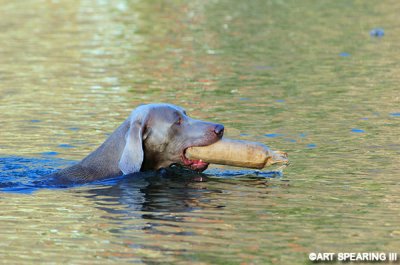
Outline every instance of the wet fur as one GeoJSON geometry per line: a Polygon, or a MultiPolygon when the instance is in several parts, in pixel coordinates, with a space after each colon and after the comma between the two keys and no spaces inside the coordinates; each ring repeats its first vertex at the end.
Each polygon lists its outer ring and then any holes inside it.
{"type": "Polygon", "coordinates": [[[175,164],[173,163],[182,164],[181,157],[186,147],[195,146],[208,145],[217,141],[222,137],[223,131],[223,126],[218,124],[195,120],[187,116],[184,110],[180,107],[168,104],[160,103],[162,104],[153,104],[143,105],[133,110],[129,118],[124,121],[108,138],[102,145],[77,164],[54,173],[50,177],[58,183],[83,183],[122,175],[126,175],[145,170],[155,170],[175,164]],[[176,125],[176,119],[180,117],[183,119],[184,124],[180,125],[176,125]]]}

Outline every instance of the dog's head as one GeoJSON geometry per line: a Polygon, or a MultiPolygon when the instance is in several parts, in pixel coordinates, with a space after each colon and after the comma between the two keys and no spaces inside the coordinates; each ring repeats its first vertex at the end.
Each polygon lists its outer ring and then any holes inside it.
{"type": "Polygon", "coordinates": [[[190,160],[185,157],[185,150],[190,147],[197,146],[207,146],[217,141],[222,138],[224,130],[223,125],[193,119],[188,116],[183,108],[169,104],[149,104],[140,106],[133,110],[129,118],[129,128],[125,137],[126,143],[119,162],[119,167],[124,174],[128,174],[144,170],[153,170],[169,166],[173,164],[180,164],[196,171],[204,171],[209,165],[201,160],[190,160]]]}

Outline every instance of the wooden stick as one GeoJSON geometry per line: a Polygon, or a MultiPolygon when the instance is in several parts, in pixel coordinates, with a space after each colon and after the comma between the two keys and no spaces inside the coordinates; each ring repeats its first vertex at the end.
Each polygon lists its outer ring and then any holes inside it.
{"type": "Polygon", "coordinates": [[[240,140],[235,140],[224,138],[211,145],[199,147],[191,147],[187,149],[185,154],[188,159],[193,160],[201,160],[208,163],[236,166],[241,167],[261,169],[267,166],[278,163],[289,164],[287,153],[279,151],[272,151],[265,145],[260,143],[240,140]]]}

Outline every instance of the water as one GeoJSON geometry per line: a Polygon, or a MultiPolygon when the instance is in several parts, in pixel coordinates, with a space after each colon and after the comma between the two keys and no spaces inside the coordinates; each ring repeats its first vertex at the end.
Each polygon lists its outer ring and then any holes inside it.
{"type": "Polygon", "coordinates": [[[398,177],[400,172],[399,111],[399,53],[398,2],[359,1],[169,1],[29,1],[1,1],[0,42],[0,163],[2,170],[0,174],[0,254],[2,262],[8,264],[51,263],[94,264],[162,263],[181,264],[307,264],[309,252],[397,252],[400,246],[398,177]],[[165,177],[154,174],[66,188],[34,186],[41,175],[79,160],[99,145],[128,115],[136,105],[150,102],[168,102],[185,107],[191,116],[224,124],[229,137],[263,142],[271,147],[289,152],[291,164],[281,175],[264,175],[228,167],[213,167],[201,178],[187,174],[165,177]],[[381,29],[384,34],[370,34],[375,29],[381,29]]]}

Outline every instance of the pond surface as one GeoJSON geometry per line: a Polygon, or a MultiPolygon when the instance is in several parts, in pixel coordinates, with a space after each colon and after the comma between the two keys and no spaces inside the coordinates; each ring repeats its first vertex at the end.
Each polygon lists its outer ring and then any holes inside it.
{"type": "Polygon", "coordinates": [[[0,125],[0,257],[5,264],[50,263],[94,264],[162,263],[179,264],[307,264],[309,252],[398,252],[400,248],[400,158],[399,126],[400,122],[400,28],[398,24],[399,1],[174,1],[74,0],[70,1],[46,0],[8,1],[0,0],[0,125]],[[288,151],[291,165],[280,174],[266,174],[225,167],[211,167],[202,182],[186,174],[165,178],[158,176],[127,178],[64,189],[36,188],[31,185],[36,177],[78,161],[103,142],[139,103],[168,102],[185,107],[191,116],[224,124],[228,137],[262,142],[273,148],[288,151]]]}

